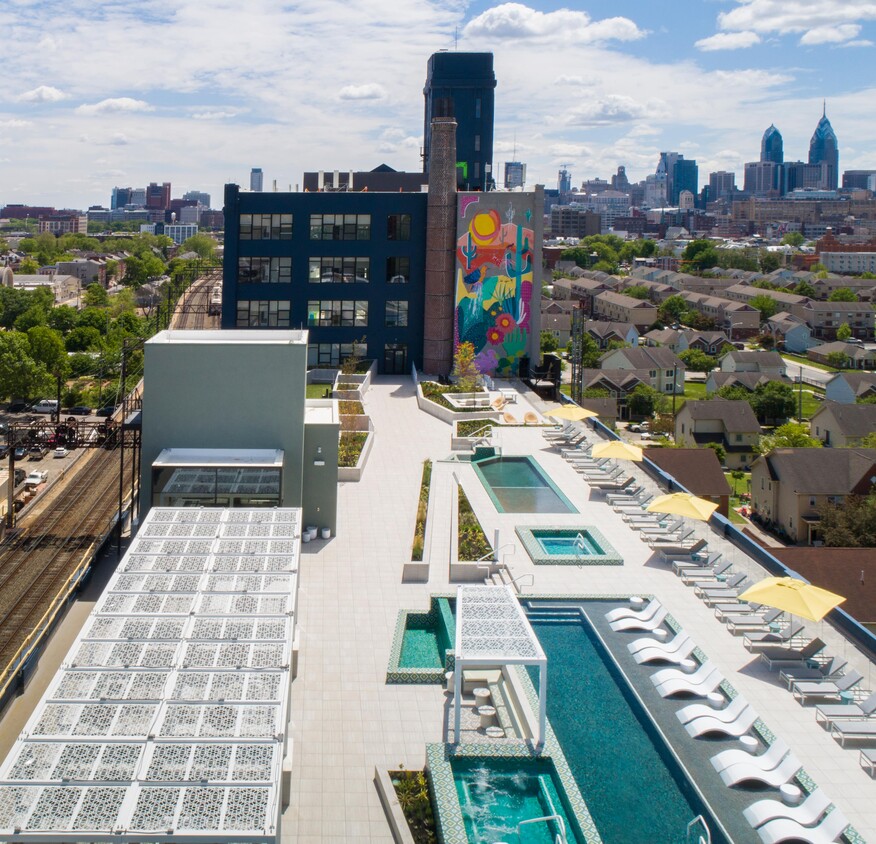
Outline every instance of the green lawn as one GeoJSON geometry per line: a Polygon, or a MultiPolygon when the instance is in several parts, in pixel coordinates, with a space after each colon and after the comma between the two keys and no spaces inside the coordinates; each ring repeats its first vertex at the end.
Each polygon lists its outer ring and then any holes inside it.
{"type": "Polygon", "coordinates": [[[707,395],[705,382],[695,382],[685,381],[683,395],[685,399],[705,399],[707,395]]]}
{"type": "MultiPolygon", "coordinates": [[[[751,472],[746,472],[742,474],[745,476],[737,480],[733,478],[730,472],[725,472],[726,479],[731,488],[731,491],[735,489],[736,493],[744,493],[750,491],[751,472]]],[[[747,520],[740,516],[735,509],[750,502],[740,500],[739,496],[731,492],[729,512],[729,520],[735,524],[746,524],[747,520]]]]}
{"type": "Polygon", "coordinates": [[[804,356],[802,356],[785,352],[782,352],[782,357],[790,361],[804,364],[823,371],[832,372],[839,372],[840,370],[834,367],[828,365],[813,361],[804,356]]]}
{"type": "Polygon", "coordinates": [[[325,393],[327,389],[330,390],[331,385],[320,383],[316,384],[306,384],[306,398],[311,399],[320,399],[325,397],[325,393]]]}

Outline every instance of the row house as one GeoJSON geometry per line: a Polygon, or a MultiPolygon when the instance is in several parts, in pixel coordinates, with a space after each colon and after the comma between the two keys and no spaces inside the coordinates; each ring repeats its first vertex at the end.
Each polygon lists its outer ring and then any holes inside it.
{"type": "Polygon", "coordinates": [[[811,301],[808,297],[776,290],[761,288],[746,284],[733,284],[724,291],[723,296],[731,300],[749,303],[754,299],[761,296],[765,296],[773,300],[779,309],[787,312],[801,319],[805,319],[804,306],[811,301]]]}
{"type": "Polygon", "coordinates": [[[650,385],[662,393],[670,393],[683,394],[686,368],[683,362],[667,347],[655,347],[640,346],[636,347],[613,349],[600,357],[600,366],[605,369],[618,369],[632,371],[647,371],[650,385]]]}
{"type": "Polygon", "coordinates": [[[813,337],[822,340],[835,340],[837,330],[845,323],[851,328],[853,337],[866,341],[874,341],[874,309],[869,303],[857,302],[823,302],[809,301],[804,308],[804,318],[812,330],[813,337]]]}
{"type": "Polygon", "coordinates": [[[656,306],[650,301],[638,299],[610,290],[606,290],[593,297],[593,315],[605,320],[633,324],[640,330],[649,328],[658,318],[658,311],[656,306]]]}
{"type": "Polygon", "coordinates": [[[750,337],[756,335],[760,328],[760,311],[745,303],[714,296],[685,291],[680,293],[685,300],[689,308],[714,321],[715,325],[727,331],[730,338],[750,337]]]}
{"type": "Polygon", "coordinates": [[[777,344],[782,344],[786,351],[794,353],[803,354],[808,349],[815,345],[810,328],[802,318],[793,315],[786,311],[782,311],[767,319],[765,329],[774,339],[777,344]]]}

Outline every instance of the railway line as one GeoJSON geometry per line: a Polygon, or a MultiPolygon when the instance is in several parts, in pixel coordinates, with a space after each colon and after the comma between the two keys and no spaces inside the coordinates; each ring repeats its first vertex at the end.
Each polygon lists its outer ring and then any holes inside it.
{"type": "Polygon", "coordinates": [[[190,330],[219,329],[220,325],[221,301],[221,271],[211,273],[194,282],[180,299],[171,323],[171,328],[190,330]],[[217,303],[215,292],[218,284],[220,295],[217,303]]]}

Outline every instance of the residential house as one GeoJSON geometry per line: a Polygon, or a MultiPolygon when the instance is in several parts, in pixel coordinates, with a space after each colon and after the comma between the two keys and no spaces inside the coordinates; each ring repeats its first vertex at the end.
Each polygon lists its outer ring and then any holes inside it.
{"type": "Polygon", "coordinates": [[[737,338],[755,336],[760,330],[760,311],[745,303],[706,294],[697,293],[686,290],[679,293],[690,309],[713,321],[714,325],[727,331],[730,338],[737,338]]]}
{"type": "Polygon", "coordinates": [[[819,508],[829,504],[841,505],[848,495],[867,495],[873,490],[876,473],[876,449],[864,449],[782,448],[757,458],[752,466],[751,488],[753,513],[764,523],[788,535],[793,543],[810,544],[821,539],[819,532],[820,513],[819,508]]]}
{"type": "Polygon", "coordinates": [[[637,347],[615,349],[607,352],[600,357],[600,367],[604,369],[640,370],[648,371],[651,386],[663,393],[673,393],[680,394],[684,393],[685,365],[671,350],[665,347],[655,347],[639,346],[637,347]]]}
{"type": "Polygon", "coordinates": [[[725,465],[731,469],[747,469],[754,459],[756,446],[762,430],[748,401],[717,399],[687,401],[676,415],[674,435],[676,444],[683,446],[703,446],[713,442],[721,444],[726,452],[725,465]]]}
{"type": "Polygon", "coordinates": [[[728,299],[748,303],[753,299],[761,296],[765,296],[773,300],[776,304],[778,309],[788,312],[801,319],[805,319],[804,306],[812,300],[808,297],[781,291],[757,287],[746,284],[735,284],[726,288],[722,295],[728,299]]]}
{"type": "Polygon", "coordinates": [[[784,349],[789,352],[801,354],[815,344],[810,328],[803,318],[795,316],[787,311],[782,311],[767,319],[765,326],[766,330],[771,334],[777,344],[783,344],[784,349]]]}
{"type": "Polygon", "coordinates": [[[679,330],[670,328],[654,329],[643,335],[646,346],[663,346],[678,354],[688,349],[688,343],[687,338],[683,332],[679,330]]]}
{"type": "Polygon", "coordinates": [[[98,283],[106,288],[106,261],[98,259],[86,258],[79,258],[71,261],[60,261],[55,265],[56,273],[75,276],[80,279],[83,288],[92,283],[98,283]]]}
{"type": "Polygon", "coordinates": [[[715,356],[719,353],[724,346],[729,343],[729,339],[724,331],[699,331],[691,329],[683,329],[682,333],[684,337],[688,348],[698,350],[710,355],[715,356]]]}
{"type": "Polygon", "coordinates": [[[601,350],[608,349],[611,343],[623,343],[633,346],[639,346],[639,332],[635,325],[628,323],[594,320],[585,320],[584,329],[597,343],[601,350]]]}
{"type": "Polygon", "coordinates": [[[690,492],[697,496],[718,504],[718,513],[726,517],[729,513],[729,502],[731,490],[714,450],[707,448],[646,448],[643,455],[662,471],[673,478],[690,492]]]}
{"type": "Polygon", "coordinates": [[[626,277],[620,281],[616,289],[621,292],[630,287],[643,287],[648,290],[649,299],[653,302],[659,304],[678,292],[672,287],[663,283],[630,277],[626,277]]]}
{"type": "Polygon", "coordinates": [[[52,289],[56,303],[64,303],[77,298],[81,291],[81,283],[78,277],[69,275],[45,274],[28,275],[24,274],[15,274],[13,286],[18,289],[33,290],[39,287],[48,287],[52,289]]]}
{"type": "Polygon", "coordinates": [[[876,431],[876,404],[843,404],[827,400],[813,415],[810,420],[810,435],[822,441],[825,446],[839,447],[860,446],[863,439],[876,431]]]}
{"type": "Polygon", "coordinates": [[[606,290],[595,295],[593,302],[593,315],[605,320],[633,324],[640,330],[646,330],[657,321],[658,315],[657,307],[650,301],[638,299],[610,290],[606,290]]]}
{"type": "Polygon", "coordinates": [[[871,370],[876,368],[876,350],[867,349],[860,345],[839,341],[834,341],[815,346],[807,350],[807,357],[814,362],[831,365],[831,356],[838,354],[844,354],[849,362],[844,368],[864,370],[871,370]]]}
{"type": "Polygon", "coordinates": [[[706,394],[712,394],[725,387],[740,387],[753,392],[760,386],[771,381],[780,380],[786,383],[793,383],[785,375],[779,379],[759,372],[725,372],[721,370],[712,370],[708,375],[706,381],[706,394]]]}
{"type": "Polygon", "coordinates": [[[854,403],[856,400],[876,396],[876,373],[848,371],[837,373],[825,384],[825,399],[843,403],[854,403]]]}
{"type": "Polygon", "coordinates": [[[804,308],[804,316],[815,338],[826,341],[835,340],[837,331],[842,324],[848,324],[854,337],[866,341],[874,341],[874,311],[871,304],[862,302],[824,302],[810,301],[804,308]]]}
{"type": "Polygon", "coordinates": [[[572,312],[580,306],[577,301],[571,301],[551,300],[542,298],[541,303],[541,333],[548,332],[554,336],[560,348],[564,348],[568,345],[571,334],[572,312]]]}
{"type": "Polygon", "coordinates": [[[649,370],[599,369],[583,369],[582,374],[582,390],[603,390],[607,392],[609,397],[616,401],[615,418],[628,419],[629,415],[627,400],[629,394],[640,385],[652,386],[652,379],[649,370]]]}
{"type": "Polygon", "coordinates": [[[597,413],[600,421],[607,426],[611,428],[615,428],[618,417],[618,402],[617,398],[582,398],[579,404],[582,408],[597,413]]]}
{"type": "Polygon", "coordinates": [[[719,364],[722,371],[727,372],[757,372],[775,379],[786,375],[786,366],[785,362],[779,353],[768,351],[744,351],[734,350],[721,357],[719,364]]]}
{"type": "Polygon", "coordinates": [[[612,290],[614,286],[613,282],[581,277],[581,278],[564,277],[552,280],[552,295],[555,300],[574,300],[583,302],[583,307],[588,314],[593,314],[593,300],[595,296],[605,291],[612,290]]]}

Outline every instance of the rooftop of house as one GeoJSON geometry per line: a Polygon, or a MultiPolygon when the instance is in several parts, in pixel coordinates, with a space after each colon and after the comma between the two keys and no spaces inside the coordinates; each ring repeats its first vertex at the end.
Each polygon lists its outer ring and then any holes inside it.
{"type": "Polygon", "coordinates": [[[617,349],[607,352],[599,359],[604,362],[610,355],[621,356],[634,368],[649,369],[676,369],[681,372],[685,371],[685,366],[678,356],[667,347],[663,346],[650,347],[645,345],[637,347],[617,349]]]}
{"type": "Polygon", "coordinates": [[[858,396],[864,395],[872,389],[876,389],[876,373],[870,372],[850,372],[840,372],[831,377],[828,383],[830,384],[836,382],[838,378],[844,380],[858,396]]]}
{"type": "Polygon", "coordinates": [[[710,448],[645,448],[644,455],[661,469],[681,483],[689,491],[697,496],[717,497],[730,495],[731,489],[722,470],[714,450],[710,448]]]}
{"type": "Polygon", "coordinates": [[[856,439],[865,437],[869,434],[876,432],[876,405],[870,404],[852,404],[827,401],[811,416],[811,422],[816,424],[819,419],[826,414],[832,415],[839,429],[839,433],[846,437],[856,439]]]}
{"type": "Polygon", "coordinates": [[[631,390],[640,383],[650,384],[650,371],[646,369],[582,369],[582,380],[583,390],[608,382],[617,388],[626,391],[631,390]]]}
{"type": "Polygon", "coordinates": [[[593,335],[601,337],[606,337],[615,334],[624,338],[632,331],[637,331],[635,325],[631,323],[612,321],[590,320],[586,320],[584,324],[584,330],[593,335]]]}
{"type": "Polygon", "coordinates": [[[786,484],[798,495],[816,494],[839,495],[866,493],[876,480],[876,449],[850,448],[833,449],[825,448],[781,448],[757,459],[755,466],[765,460],[771,479],[786,484]]]}
{"type": "Polygon", "coordinates": [[[760,432],[760,426],[749,402],[742,400],[729,400],[721,398],[714,398],[705,400],[687,401],[682,411],[687,413],[693,421],[721,420],[726,431],[732,433],[751,433],[760,432]]]}
{"type": "Polygon", "coordinates": [[[844,354],[854,360],[864,360],[876,358],[876,351],[864,348],[863,346],[842,341],[833,341],[810,348],[807,352],[821,356],[825,356],[836,353],[844,354]]]}
{"type": "Polygon", "coordinates": [[[777,327],[793,327],[796,325],[805,325],[805,321],[786,311],[781,311],[768,318],[767,322],[777,327]]]}
{"type": "Polygon", "coordinates": [[[722,359],[723,360],[725,356],[737,364],[756,364],[760,369],[773,368],[784,369],[785,365],[783,358],[778,352],[772,351],[743,351],[735,350],[727,353],[722,359]]]}
{"type": "Polygon", "coordinates": [[[809,301],[809,297],[794,294],[783,291],[761,288],[747,284],[735,284],[727,288],[727,293],[753,297],[760,295],[766,295],[776,301],[785,303],[791,305],[800,304],[804,304],[809,301]]]}
{"type": "Polygon", "coordinates": [[[595,297],[597,301],[607,302],[625,307],[639,309],[655,309],[656,306],[651,302],[647,300],[638,299],[612,290],[605,290],[595,297]]]}

